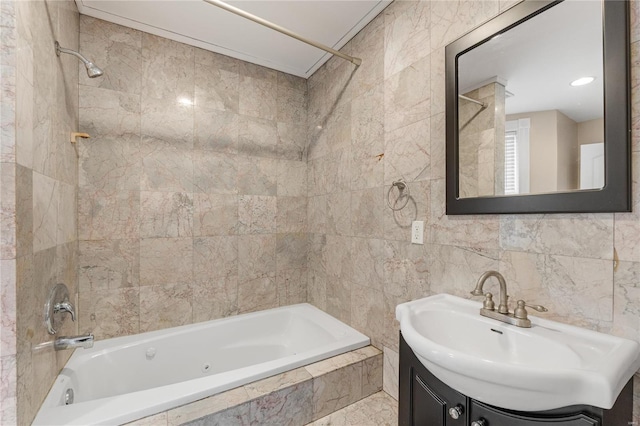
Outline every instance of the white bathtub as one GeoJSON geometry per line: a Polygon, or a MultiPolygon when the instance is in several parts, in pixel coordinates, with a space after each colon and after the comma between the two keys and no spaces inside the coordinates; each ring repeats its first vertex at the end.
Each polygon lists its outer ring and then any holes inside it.
{"type": "Polygon", "coordinates": [[[121,424],[170,409],[260,379],[368,345],[369,338],[320,310],[308,304],[299,304],[191,325],[99,341],[90,349],[77,349],[61,372],[36,416],[34,425],[121,424]],[[69,388],[74,391],[74,403],[65,406],[65,394],[69,388]]]}

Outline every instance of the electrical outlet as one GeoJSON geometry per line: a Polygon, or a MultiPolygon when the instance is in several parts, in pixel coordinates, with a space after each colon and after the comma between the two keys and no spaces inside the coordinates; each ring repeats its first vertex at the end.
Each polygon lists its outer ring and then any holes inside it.
{"type": "Polygon", "coordinates": [[[424,222],[422,221],[414,221],[412,222],[411,233],[411,243],[416,244],[423,244],[424,226],[424,222]]]}

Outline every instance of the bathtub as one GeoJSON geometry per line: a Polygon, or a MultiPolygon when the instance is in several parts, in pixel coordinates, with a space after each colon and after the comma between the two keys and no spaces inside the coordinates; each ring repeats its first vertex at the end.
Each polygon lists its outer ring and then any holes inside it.
{"type": "Polygon", "coordinates": [[[211,321],[135,335],[97,341],[92,349],[77,349],[59,375],[35,418],[34,425],[122,424],[210,396],[238,386],[368,345],[369,338],[336,319],[309,304],[298,304],[211,321]],[[73,392],[73,402],[67,405],[64,401],[69,389],[73,392]]]}

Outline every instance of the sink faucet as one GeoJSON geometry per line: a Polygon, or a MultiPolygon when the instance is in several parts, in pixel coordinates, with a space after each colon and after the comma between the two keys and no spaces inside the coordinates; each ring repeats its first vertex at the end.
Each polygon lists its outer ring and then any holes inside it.
{"type": "Polygon", "coordinates": [[[54,348],[56,351],[60,350],[77,348],[81,347],[87,349],[93,347],[94,341],[94,336],[90,332],[90,334],[78,336],[64,336],[57,338],[54,342],[54,348]]]}
{"type": "Polygon", "coordinates": [[[490,270],[482,274],[478,280],[475,288],[470,294],[480,296],[485,296],[485,300],[483,306],[480,310],[480,315],[484,316],[517,326],[527,328],[531,327],[531,322],[528,318],[528,313],[524,307],[529,307],[539,312],[545,312],[549,311],[543,306],[537,305],[528,305],[522,300],[517,300],[517,307],[513,314],[508,311],[508,298],[505,278],[497,271],[490,270]],[[497,313],[494,308],[495,304],[492,299],[492,293],[483,293],[483,287],[487,279],[492,276],[497,278],[500,286],[499,303],[497,313]]]}
{"type": "MultiPolygon", "coordinates": [[[[475,289],[470,293],[473,295],[480,296],[484,296],[483,287],[485,283],[488,278],[493,277],[497,278],[500,287],[499,300],[498,312],[501,314],[508,314],[508,307],[507,303],[508,297],[507,293],[506,282],[503,276],[498,272],[493,270],[489,270],[482,274],[478,280],[475,289]]],[[[491,296],[487,298],[491,301],[491,296]]]]}

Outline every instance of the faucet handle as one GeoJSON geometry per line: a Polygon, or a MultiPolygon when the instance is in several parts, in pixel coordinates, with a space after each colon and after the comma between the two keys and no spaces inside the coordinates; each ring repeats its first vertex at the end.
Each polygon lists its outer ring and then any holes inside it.
{"type": "Polygon", "coordinates": [[[491,311],[495,310],[495,303],[492,298],[493,297],[492,293],[487,293],[484,295],[485,299],[483,303],[483,308],[491,311]]]}
{"type": "Polygon", "coordinates": [[[74,321],[75,323],[76,318],[74,306],[67,300],[65,300],[65,301],[55,304],[53,308],[55,313],[63,312],[67,312],[71,314],[72,321],[74,321]]]}
{"type": "Polygon", "coordinates": [[[514,311],[514,316],[519,319],[527,319],[528,313],[525,307],[531,308],[539,312],[546,312],[549,310],[543,306],[539,305],[532,305],[526,304],[525,300],[518,300],[516,309],[514,311]]]}

